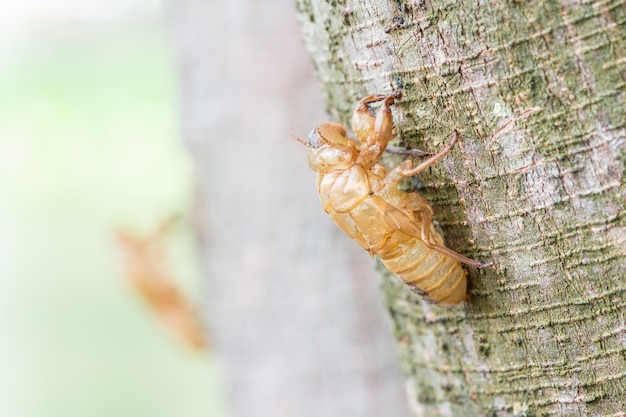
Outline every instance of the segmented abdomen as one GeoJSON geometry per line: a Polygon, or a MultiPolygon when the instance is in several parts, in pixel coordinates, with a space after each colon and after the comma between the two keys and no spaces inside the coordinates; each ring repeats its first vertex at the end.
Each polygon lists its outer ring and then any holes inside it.
{"type": "Polygon", "coordinates": [[[386,267],[406,283],[412,291],[439,305],[455,305],[467,299],[467,281],[466,277],[467,273],[461,266],[459,262],[448,256],[427,247],[421,240],[412,239],[400,245],[387,257],[385,253],[379,253],[379,256],[386,267]]]}

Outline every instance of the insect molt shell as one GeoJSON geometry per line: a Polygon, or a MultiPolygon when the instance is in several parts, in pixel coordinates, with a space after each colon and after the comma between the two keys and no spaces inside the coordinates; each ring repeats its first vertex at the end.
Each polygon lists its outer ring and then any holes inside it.
{"type": "Polygon", "coordinates": [[[484,268],[492,266],[468,258],[446,247],[441,236],[432,225],[433,210],[426,200],[416,192],[403,192],[398,186],[401,180],[423,171],[438,161],[451,151],[459,136],[456,130],[451,142],[442,150],[417,165],[408,160],[388,171],[378,162],[394,135],[391,108],[399,94],[366,96],[357,104],[352,121],[356,141],[350,139],[344,126],[333,123],[325,123],[313,130],[306,141],[298,140],[310,147],[309,164],[318,174],[318,191],[323,208],[340,229],[371,254],[379,258],[388,269],[407,284],[412,291],[422,296],[426,301],[445,306],[460,304],[467,300],[467,272],[461,267],[461,263],[474,267],[484,268]],[[373,112],[370,106],[374,103],[381,103],[380,108],[373,112]]]}

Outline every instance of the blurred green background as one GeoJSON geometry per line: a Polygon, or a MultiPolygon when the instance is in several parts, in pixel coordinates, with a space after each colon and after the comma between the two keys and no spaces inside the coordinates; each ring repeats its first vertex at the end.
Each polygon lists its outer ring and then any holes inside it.
{"type": "MultiPolygon", "coordinates": [[[[102,2],[47,2],[30,0],[15,6],[4,5],[0,26],[0,416],[28,417],[94,417],[225,416],[217,365],[212,355],[189,351],[168,335],[122,277],[112,234],[113,227],[124,225],[147,231],[168,215],[189,213],[192,183],[190,163],[179,136],[175,64],[172,44],[160,4],[146,0],[102,2]]],[[[188,227],[173,236],[174,265],[188,293],[200,303],[202,293],[192,234],[188,227]]]]}

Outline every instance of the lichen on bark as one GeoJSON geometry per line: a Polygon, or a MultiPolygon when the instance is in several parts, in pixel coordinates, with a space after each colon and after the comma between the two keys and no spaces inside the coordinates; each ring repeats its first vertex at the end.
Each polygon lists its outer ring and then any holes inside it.
{"type": "Polygon", "coordinates": [[[490,1],[470,4],[454,1],[331,1],[297,0],[305,41],[311,53],[332,114],[345,124],[356,101],[365,94],[402,91],[404,95],[395,112],[399,144],[430,150],[438,150],[456,128],[464,138],[448,158],[421,177],[421,191],[432,204],[449,246],[470,256],[496,262],[493,271],[470,271],[470,302],[466,308],[444,309],[425,304],[387,274],[382,285],[393,321],[413,407],[418,415],[436,416],[549,416],[611,416],[626,412],[626,187],[624,178],[626,155],[626,7],[623,1],[555,2],[490,1]]]}

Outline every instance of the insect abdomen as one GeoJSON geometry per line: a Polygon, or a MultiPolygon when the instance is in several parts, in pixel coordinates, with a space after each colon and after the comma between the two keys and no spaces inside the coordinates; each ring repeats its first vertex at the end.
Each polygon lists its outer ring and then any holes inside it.
{"type": "Polygon", "coordinates": [[[414,239],[403,245],[402,254],[396,257],[385,259],[385,254],[379,254],[384,265],[392,272],[399,277],[415,292],[440,305],[454,305],[466,300],[466,271],[462,269],[460,263],[452,258],[429,248],[421,241],[414,239]]]}

